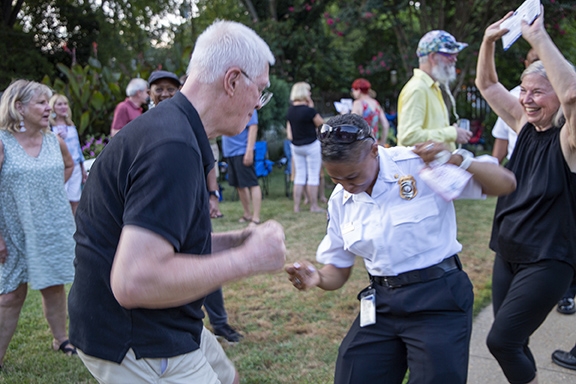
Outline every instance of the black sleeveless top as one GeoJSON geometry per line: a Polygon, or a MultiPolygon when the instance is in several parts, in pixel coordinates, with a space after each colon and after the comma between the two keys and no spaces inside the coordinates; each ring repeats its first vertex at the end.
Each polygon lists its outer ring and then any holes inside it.
{"type": "Polygon", "coordinates": [[[517,181],[517,189],[507,196],[499,197],[494,218],[490,247],[508,262],[519,263],[531,263],[546,259],[552,259],[567,262],[576,270],[576,173],[572,173],[563,156],[560,143],[560,128],[553,127],[545,131],[537,131],[533,125],[529,123],[524,126],[519,135],[513,155],[506,167],[515,174],[517,181]]]}

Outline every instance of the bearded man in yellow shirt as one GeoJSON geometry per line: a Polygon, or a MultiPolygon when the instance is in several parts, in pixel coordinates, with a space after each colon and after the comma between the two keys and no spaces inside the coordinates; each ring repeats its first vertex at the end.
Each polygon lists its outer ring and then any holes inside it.
{"type": "Polygon", "coordinates": [[[414,74],[401,91],[398,102],[398,145],[409,146],[429,140],[446,143],[453,151],[456,147],[455,143],[463,144],[468,142],[471,136],[471,132],[450,124],[449,113],[453,112],[456,117],[454,100],[449,89],[449,83],[456,79],[456,64],[458,53],[469,44],[458,42],[452,35],[445,31],[435,30],[427,33],[421,38],[416,52],[419,59],[419,68],[414,69],[414,74]],[[446,103],[451,104],[451,112],[447,107],[446,103]]]}

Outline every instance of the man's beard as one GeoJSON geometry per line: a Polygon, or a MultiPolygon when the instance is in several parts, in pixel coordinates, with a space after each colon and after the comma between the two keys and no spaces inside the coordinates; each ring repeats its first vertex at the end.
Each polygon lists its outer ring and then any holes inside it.
{"type": "Polygon", "coordinates": [[[452,82],[456,79],[456,74],[455,63],[447,64],[439,60],[436,66],[435,64],[432,69],[432,77],[439,83],[447,85],[452,82]]]}

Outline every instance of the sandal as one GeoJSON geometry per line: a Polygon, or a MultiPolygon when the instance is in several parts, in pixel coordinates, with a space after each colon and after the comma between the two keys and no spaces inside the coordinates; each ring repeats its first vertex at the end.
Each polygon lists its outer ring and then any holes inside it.
{"type": "Polygon", "coordinates": [[[58,350],[63,352],[64,354],[68,356],[77,355],[77,351],[75,347],[72,346],[69,340],[64,340],[66,341],[62,342],[58,348],[58,350]]]}
{"type": "Polygon", "coordinates": [[[252,221],[252,218],[248,218],[248,217],[243,216],[237,221],[240,223],[248,223],[252,221]]]}
{"type": "Polygon", "coordinates": [[[259,220],[251,220],[252,223],[258,225],[261,223],[259,220]]]}

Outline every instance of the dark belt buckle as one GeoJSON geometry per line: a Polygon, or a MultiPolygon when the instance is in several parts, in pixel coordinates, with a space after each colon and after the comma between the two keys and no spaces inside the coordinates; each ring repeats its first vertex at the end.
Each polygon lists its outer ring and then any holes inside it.
{"type": "Polygon", "coordinates": [[[394,283],[394,280],[397,280],[393,278],[392,279],[388,279],[388,277],[383,277],[384,285],[388,288],[397,288],[403,286],[397,282],[398,283],[394,283]]]}

